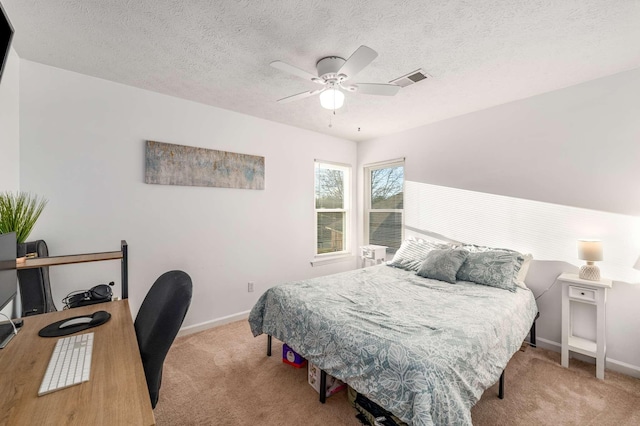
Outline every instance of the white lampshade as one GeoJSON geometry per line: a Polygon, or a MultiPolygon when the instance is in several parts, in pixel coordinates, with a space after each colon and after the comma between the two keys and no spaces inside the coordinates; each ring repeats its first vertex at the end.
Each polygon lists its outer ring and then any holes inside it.
{"type": "Polygon", "coordinates": [[[320,94],[320,98],[321,106],[326,109],[333,110],[341,108],[343,106],[345,97],[343,92],[339,90],[335,89],[327,89],[320,94]]]}
{"type": "Polygon", "coordinates": [[[603,251],[602,242],[598,240],[578,240],[578,259],[594,262],[593,261],[603,261],[603,251]]]}
{"type": "Polygon", "coordinates": [[[587,261],[587,264],[581,267],[579,273],[579,278],[587,280],[600,281],[600,270],[593,262],[603,260],[603,251],[602,242],[598,240],[578,240],[578,258],[587,261]]]}

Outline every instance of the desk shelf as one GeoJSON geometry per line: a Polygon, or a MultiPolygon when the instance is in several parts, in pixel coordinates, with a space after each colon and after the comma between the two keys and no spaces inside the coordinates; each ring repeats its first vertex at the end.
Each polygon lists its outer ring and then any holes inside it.
{"type": "Polygon", "coordinates": [[[72,264],[100,261],[115,260],[121,259],[121,296],[124,300],[128,298],[128,245],[125,240],[121,240],[121,250],[117,251],[93,253],[45,257],[39,258],[26,259],[26,261],[16,264],[17,270],[72,264]]]}

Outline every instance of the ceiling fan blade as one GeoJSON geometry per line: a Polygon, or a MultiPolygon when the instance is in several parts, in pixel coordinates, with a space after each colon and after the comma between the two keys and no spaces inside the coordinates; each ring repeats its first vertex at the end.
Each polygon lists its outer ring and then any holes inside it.
{"type": "Polygon", "coordinates": [[[308,91],[293,95],[278,100],[275,102],[282,103],[286,103],[297,100],[312,96],[321,92],[325,90],[324,87],[323,89],[319,89],[311,91],[308,91]]]}
{"type": "Polygon", "coordinates": [[[397,85],[391,84],[362,83],[354,84],[357,88],[356,93],[365,94],[376,95],[389,96],[393,96],[397,94],[401,87],[397,85]]]}
{"type": "Polygon", "coordinates": [[[349,79],[353,77],[373,61],[378,55],[374,50],[366,46],[362,45],[352,54],[342,66],[338,72],[338,74],[345,74],[349,79]]]}
{"type": "Polygon", "coordinates": [[[275,61],[270,63],[271,66],[275,68],[288,73],[304,79],[313,81],[318,80],[318,77],[306,71],[281,61],[275,61]]]}
{"type": "Polygon", "coordinates": [[[340,84],[340,87],[346,91],[351,92],[355,92],[358,90],[358,86],[356,85],[348,85],[340,84]]]}

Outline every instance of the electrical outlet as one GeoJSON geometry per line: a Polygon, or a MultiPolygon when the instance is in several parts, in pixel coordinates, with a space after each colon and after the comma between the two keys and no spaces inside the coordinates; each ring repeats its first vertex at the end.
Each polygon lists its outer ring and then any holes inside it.
{"type": "Polygon", "coordinates": [[[254,290],[254,282],[248,282],[248,284],[247,291],[249,292],[253,292],[254,290]]]}

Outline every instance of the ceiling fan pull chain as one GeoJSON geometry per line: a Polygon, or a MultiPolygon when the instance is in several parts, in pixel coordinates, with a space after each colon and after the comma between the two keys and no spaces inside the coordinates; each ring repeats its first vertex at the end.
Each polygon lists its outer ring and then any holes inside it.
{"type": "Polygon", "coordinates": [[[333,92],[333,115],[337,114],[336,113],[336,96],[337,90],[336,88],[333,92]]]}

